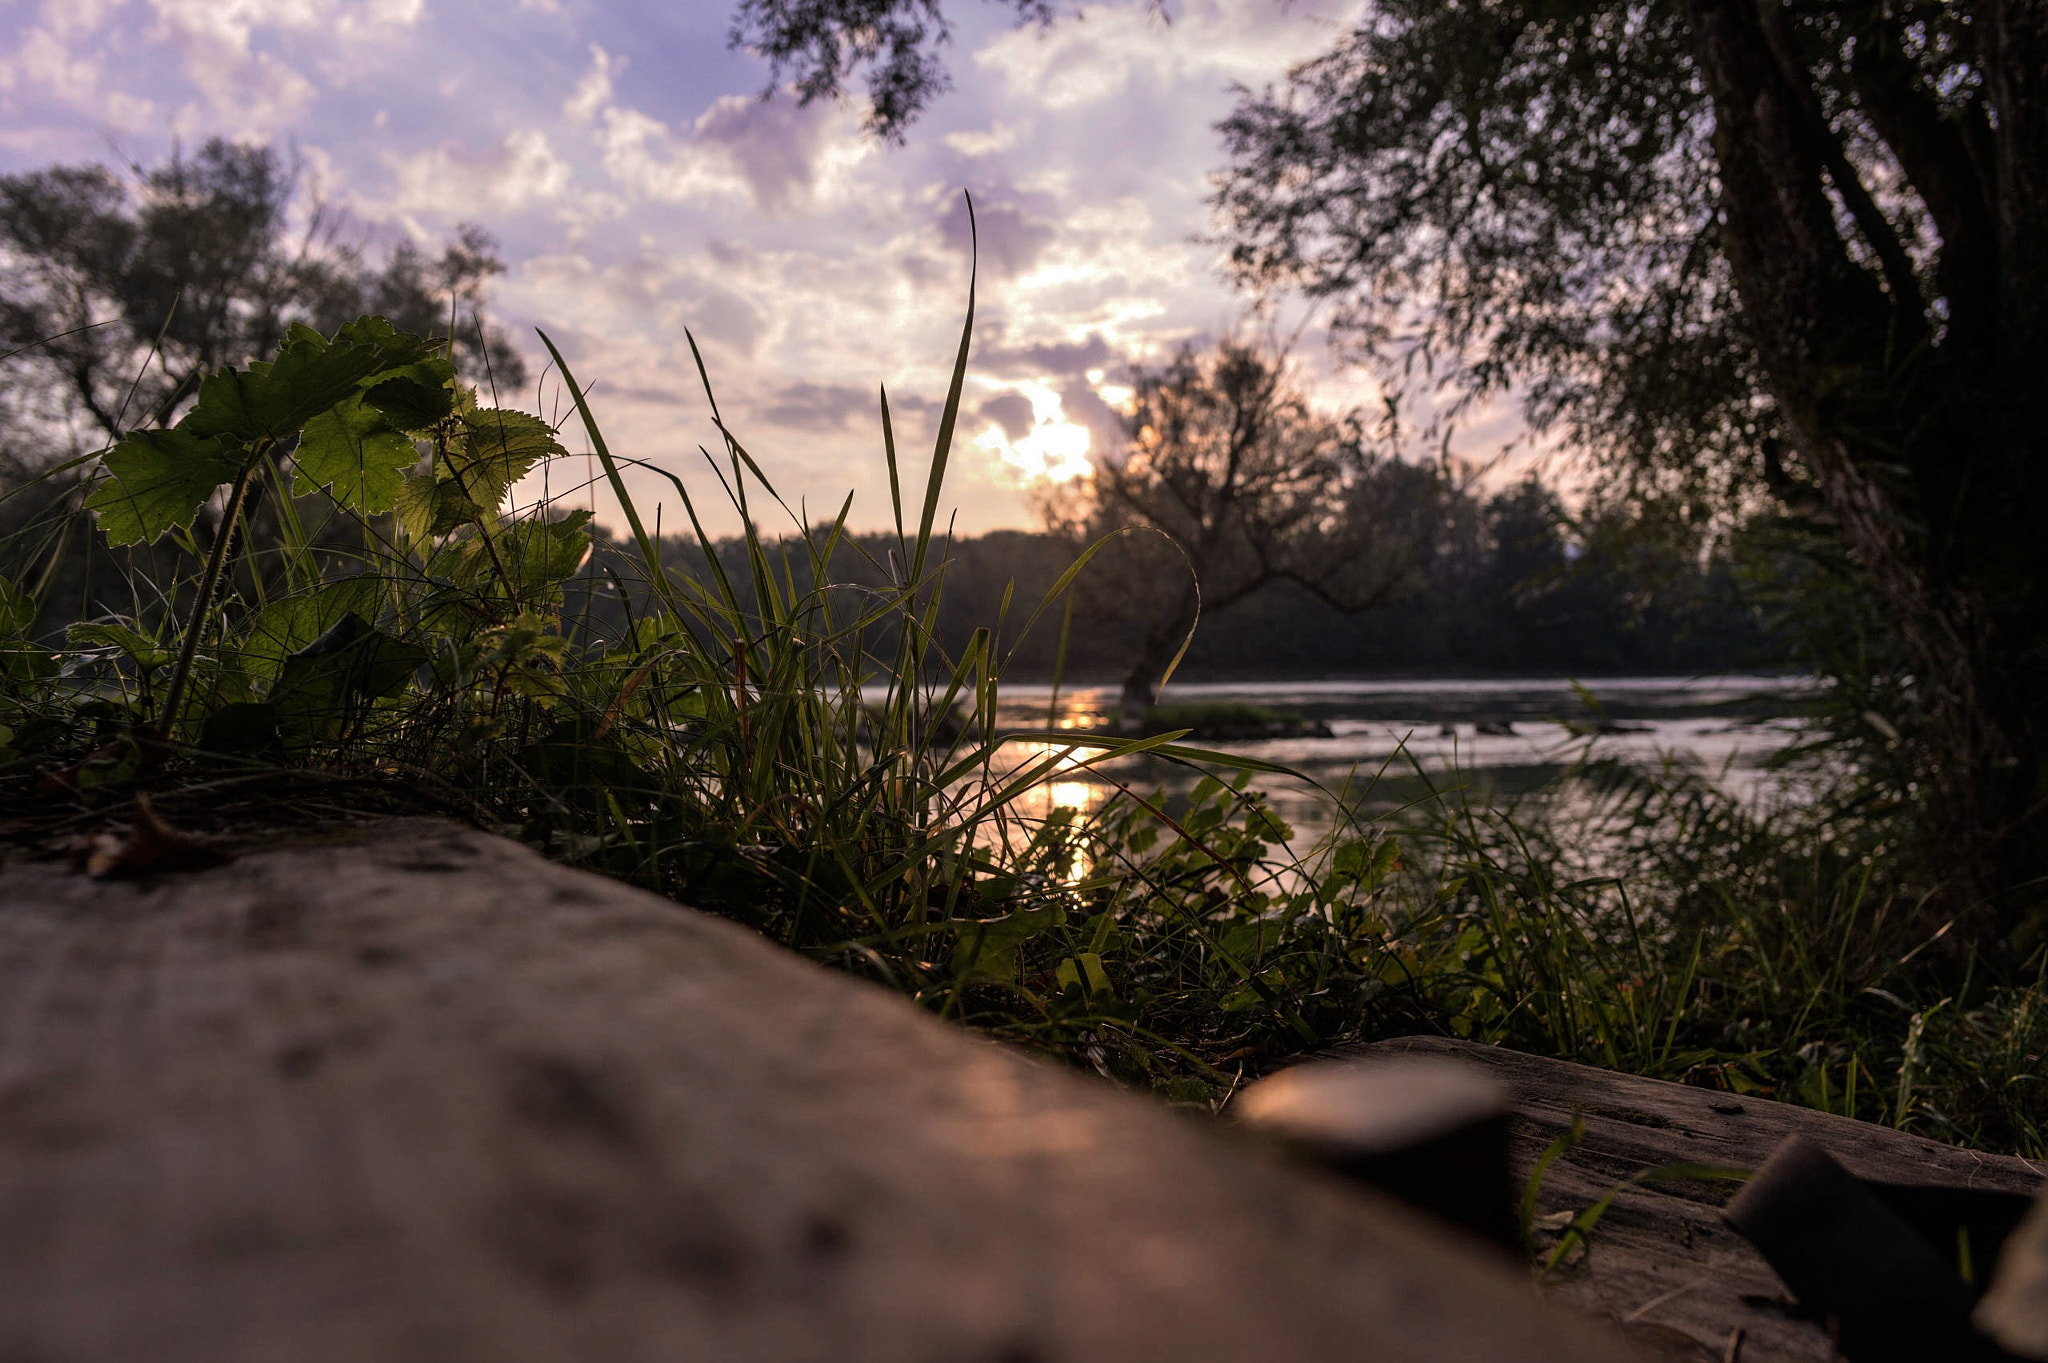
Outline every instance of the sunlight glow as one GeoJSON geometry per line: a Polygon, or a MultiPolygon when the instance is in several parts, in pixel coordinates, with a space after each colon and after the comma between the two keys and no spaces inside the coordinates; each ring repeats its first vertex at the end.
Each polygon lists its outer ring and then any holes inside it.
{"type": "Polygon", "coordinates": [[[1088,456],[1092,439],[1088,429],[1066,419],[1060,396],[1047,381],[1031,380],[1011,388],[1031,403],[1034,424],[1026,434],[1013,441],[1000,424],[991,423],[975,441],[975,445],[1023,472],[1030,481],[1067,482],[1094,472],[1088,456]]]}

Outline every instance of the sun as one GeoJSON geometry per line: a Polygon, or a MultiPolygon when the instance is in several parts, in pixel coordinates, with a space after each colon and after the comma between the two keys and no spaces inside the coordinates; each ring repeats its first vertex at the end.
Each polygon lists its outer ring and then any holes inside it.
{"type": "Polygon", "coordinates": [[[1065,483],[1094,472],[1089,456],[1092,439],[1089,429],[1066,418],[1060,396],[1047,380],[1029,380],[1010,387],[1031,403],[1034,424],[1025,434],[1013,440],[1003,426],[993,422],[974,440],[975,445],[1022,472],[1030,482],[1065,483]]]}

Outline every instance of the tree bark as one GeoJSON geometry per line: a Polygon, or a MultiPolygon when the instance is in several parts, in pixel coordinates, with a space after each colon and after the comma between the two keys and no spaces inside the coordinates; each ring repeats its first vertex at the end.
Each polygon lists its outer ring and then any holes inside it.
{"type": "Polygon", "coordinates": [[[1972,11],[1992,121],[1984,128],[1932,106],[1880,40],[1859,48],[1858,93],[1944,236],[1937,276],[1950,326],[1931,319],[1925,300],[1893,269],[1879,274],[1861,264],[1845,220],[1880,261],[1892,251],[1889,224],[1869,220],[1870,197],[1820,110],[1778,0],[1685,0],[1700,69],[1713,101],[1725,250],[1753,341],[1782,418],[1844,540],[1880,592],[1914,659],[1936,837],[1964,868],[1959,898],[1980,934],[2019,927],[2048,897],[2048,821],[2042,817],[2048,734],[2036,702],[2048,689],[2048,543],[2042,445],[2048,410],[2038,369],[2048,314],[2048,135],[2048,20],[2038,5],[1990,0],[1972,11]],[[1969,147],[1988,134],[1994,154],[1987,204],[1969,147]]]}
{"type": "Polygon", "coordinates": [[[1191,580],[1177,599],[1174,609],[1148,628],[1137,656],[1122,685],[1119,712],[1119,727],[1126,730],[1136,730],[1156,703],[1162,680],[1178,649],[1198,619],[1200,607],[1199,588],[1191,580]]]}

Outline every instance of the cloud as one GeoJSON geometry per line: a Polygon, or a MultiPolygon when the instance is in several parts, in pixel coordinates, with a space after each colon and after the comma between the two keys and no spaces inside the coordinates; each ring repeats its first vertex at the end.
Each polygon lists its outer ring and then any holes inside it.
{"type": "Polygon", "coordinates": [[[1122,364],[1124,357],[1115,352],[1100,332],[1090,332],[1080,341],[1015,344],[996,337],[981,340],[977,350],[977,369],[1009,377],[1067,376],[1122,364]]]}
{"type": "Polygon", "coordinates": [[[983,401],[976,410],[976,415],[982,420],[995,423],[1012,442],[1024,439],[1034,424],[1034,409],[1029,399],[1019,392],[1007,391],[983,401]]]}
{"type": "Polygon", "coordinates": [[[580,80],[571,96],[561,106],[565,115],[579,122],[590,122],[613,99],[613,73],[623,71],[628,63],[625,57],[615,58],[594,42],[589,49],[593,58],[591,70],[580,80]]]}
{"type": "Polygon", "coordinates": [[[445,220],[472,218],[488,211],[513,211],[533,202],[558,198],[571,183],[571,168],[555,154],[544,132],[529,129],[511,132],[497,145],[473,150],[454,143],[445,143],[408,156],[387,156],[394,187],[384,206],[408,218],[432,217],[445,220]]]}
{"type": "Polygon", "coordinates": [[[798,431],[829,432],[848,428],[856,416],[867,416],[878,410],[875,392],[842,385],[823,385],[805,382],[782,385],[766,405],[755,408],[754,415],[761,420],[798,431]]]}
{"type": "MultiPolygon", "coordinates": [[[[964,187],[973,191],[981,231],[978,317],[949,492],[970,531],[1026,519],[1018,488],[1113,447],[1117,375],[1190,337],[1227,332],[1240,309],[1204,244],[1206,177],[1222,156],[1212,125],[1231,108],[1230,81],[1263,84],[1328,42],[1328,31],[1300,16],[1346,12],[1364,0],[1294,0],[1282,9],[1227,0],[1176,0],[1173,25],[1155,24],[1136,0],[1018,32],[1012,6],[964,7],[957,18],[953,88],[898,148],[862,135],[856,109],[758,99],[766,68],[725,45],[731,6],[539,0],[23,0],[0,8],[0,171],[102,156],[111,130],[123,154],[148,164],[168,151],[172,136],[240,135],[296,144],[322,193],[374,233],[438,234],[459,217],[479,220],[499,238],[510,269],[495,284],[496,313],[516,335],[542,324],[594,391],[612,448],[676,471],[708,507],[720,502],[693,451],[714,438],[684,329],[694,332],[726,413],[789,499],[832,503],[857,486],[856,525],[887,517],[876,388],[887,383],[906,478],[917,483],[951,373],[966,296],[964,187]]],[[[674,499],[666,482],[628,472],[636,496],[674,499]]]]}
{"type": "Polygon", "coordinates": [[[941,139],[942,143],[966,157],[975,158],[988,157],[1015,147],[1029,126],[1028,122],[1020,120],[1015,122],[1000,124],[984,130],[962,131],[945,134],[941,139]]]}
{"type": "Polygon", "coordinates": [[[612,74],[624,65],[595,48],[597,60],[564,107],[573,118],[602,118],[597,138],[605,168],[615,183],[634,197],[675,204],[701,197],[740,197],[761,213],[776,216],[815,209],[827,173],[864,158],[868,148],[847,137],[843,119],[824,103],[802,108],[789,100],[765,101],[753,96],[726,96],[714,101],[682,134],[640,110],[612,105],[612,74]]]}
{"type": "Polygon", "coordinates": [[[968,208],[964,197],[949,196],[947,207],[940,213],[939,230],[943,241],[953,250],[965,256],[972,247],[977,250],[981,265],[999,278],[1013,278],[1028,271],[1057,237],[1055,224],[1017,203],[992,200],[977,203],[973,212],[974,230],[970,233],[968,208]]]}

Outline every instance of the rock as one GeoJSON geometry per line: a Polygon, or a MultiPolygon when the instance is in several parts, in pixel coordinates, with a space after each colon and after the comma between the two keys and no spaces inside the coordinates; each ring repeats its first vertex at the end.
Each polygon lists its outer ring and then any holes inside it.
{"type": "Polygon", "coordinates": [[[0,885],[0,1358],[166,1363],[649,1360],[960,1360],[964,1363],[1102,1363],[1130,1359],[1600,1362],[1630,1356],[1603,1332],[1540,1300],[1524,1274],[1462,1244],[1392,1201],[1288,1166],[1228,1130],[973,1037],[882,989],[804,961],[746,930],[449,823],[413,819],[320,843],[263,846],[216,870],[93,881],[60,863],[7,862],[0,885]]]}

